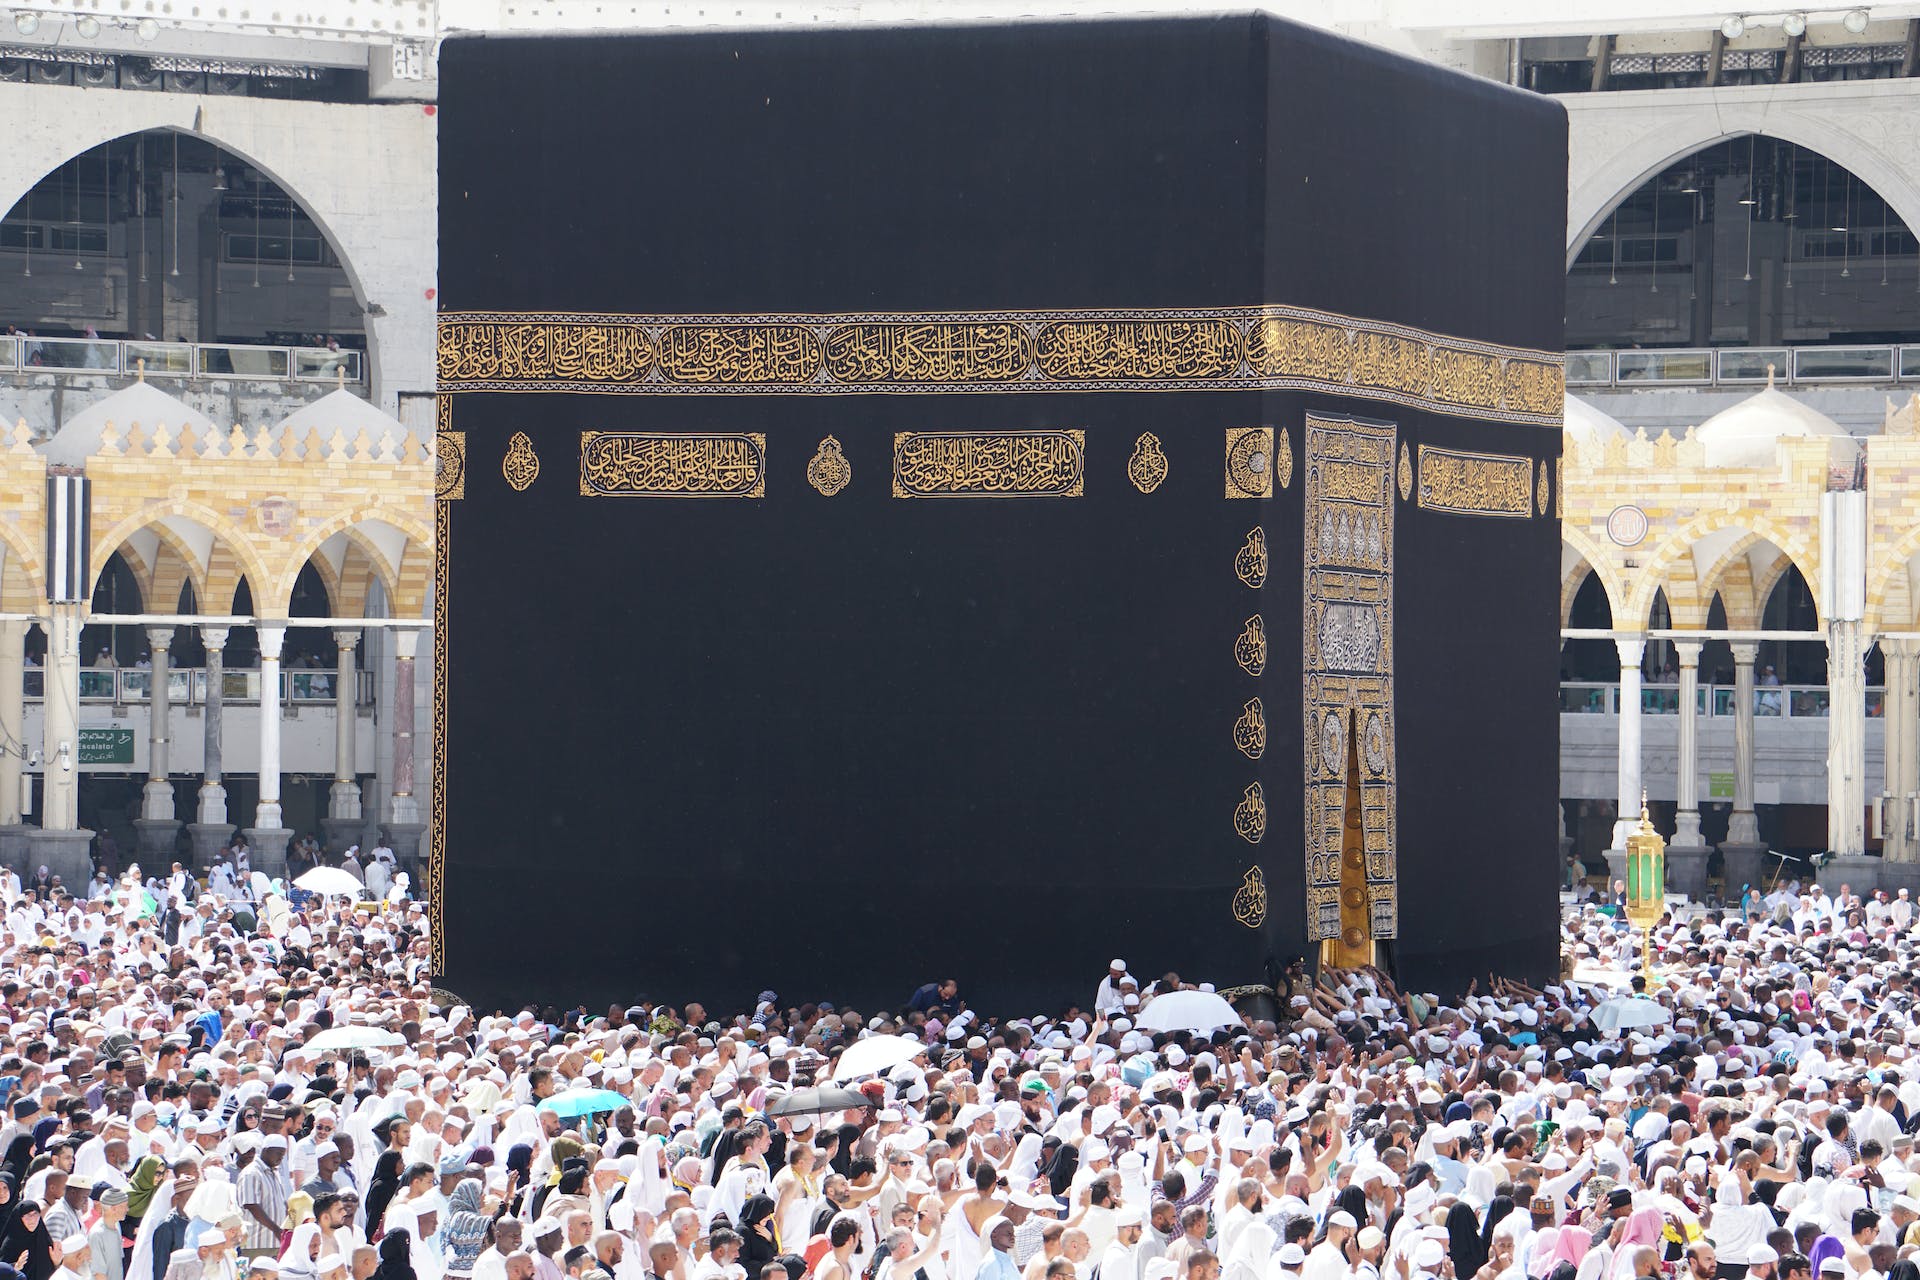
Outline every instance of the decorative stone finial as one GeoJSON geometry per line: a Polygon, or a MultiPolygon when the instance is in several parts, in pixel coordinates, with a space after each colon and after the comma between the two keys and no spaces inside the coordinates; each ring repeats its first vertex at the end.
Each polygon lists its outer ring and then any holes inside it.
{"type": "Polygon", "coordinates": [[[1767,374],[1767,389],[1773,389],[1774,385],[1776,366],[1773,362],[1769,362],[1766,366],[1767,374]]]}

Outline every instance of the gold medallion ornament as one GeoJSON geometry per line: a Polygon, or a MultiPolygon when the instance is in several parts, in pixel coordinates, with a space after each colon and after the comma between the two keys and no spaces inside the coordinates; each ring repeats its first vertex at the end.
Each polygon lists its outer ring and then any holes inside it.
{"type": "Polygon", "coordinates": [[[1257,864],[1247,870],[1232,899],[1232,909],[1235,920],[1249,928],[1259,928],[1265,921],[1267,910],[1267,890],[1262,869],[1257,864]]]}
{"type": "Polygon", "coordinates": [[[1538,468],[1536,486],[1536,508],[1539,515],[1544,516],[1548,513],[1550,502],[1550,493],[1548,476],[1549,464],[1543,460],[1537,464],[1538,468]]]}
{"type": "Polygon", "coordinates": [[[1138,438],[1127,465],[1128,475],[1135,487],[1143,494],[1152,494],[1168,475],[1169,465],[1157,435],[1144,431],[1138,438]]]}
{"type": "Polygon", "coordinates": [[[1269,559],[1263,527],[1255,526],[1247,535],[1246,539],[1235,558],[1235,573],[1247,587],[1258,590],[1265,584],[1269,567],[1269,559]]]}
{"type": "Polygon", "coordinates": [[[1267,821],[1267,814],[1262,786],[1256,781],[1245,789],[1242,800],[1235,807],[1233,818],[1236,832],[1249,843],[1258,844],[1264,837],[1267,821]]]}
{"type": "Polygon", "coordinates": [[[436,498],[442,500],[453,500],[464,498],[465,464],[465,432],[442,430],[436,433],[434,458],[436,498]]]}
{"type": "Polygon", "coordinates": [[[1262,701],[1256,696],[1245,704],[1242,713],[1235,722],[1233,730],[1234,745],[1249,759],[1258,760],[1263,753],[1267,742],[1267,729],[1262,701]]]}
{"type": "Polygon", "coordinates": [[[1411,499],[1414,479],[1413,470],[1407,445],[1403,442],[1400,447],[1397,474],[1397,482],[1400,496],[1403,502],[1411,499]]]}
{"type": "Polygon", "coordinates": [[[847,486],[851,479],[851,468],[837,439],[830,435],[820,441],[816,452],[807,465],[806,476],[809,484],[824,496],[834,496],[847,486]]]}
{"type": "Polygon", "coordinates": [[[507,481],[516,491],[523,492],[536,480],[540,472],[540,463],[529,438],[524,432],[516,432],[512,437],[502,463],[502,473],[507,481]]]}
{"type": "Polygon", "coordinates": [[[1267,657],[1267,639],[1262,616],[1257,614],[1247,619],[1234,645],[1234,655],[1237,662],[1249,675],[1258,676],[1264,673],[1267,657]]]}
{"type": "Polygon", "coordinates": [[[1225,479],[1225,497],[1230,498],[1268,498],[1273,492],[1274,457],[1274,431],[1269,427],[1226,428],[1225,479]]]}
{"type": "Polygon", "coordinates": [[[1281,489],[1289,489],[1294,469],[1294,460],[1290,432],[1285,428],[1281,428],[1278,434],[1274,462],[1276,473],[1281,489]]]}

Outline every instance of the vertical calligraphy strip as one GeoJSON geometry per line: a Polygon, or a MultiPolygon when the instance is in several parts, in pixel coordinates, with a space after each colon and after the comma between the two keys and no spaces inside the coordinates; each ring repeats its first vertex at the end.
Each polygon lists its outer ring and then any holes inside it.
{"type": "Polygon", "coordinates": [[[1397,428],[1392,424],[1308,416],[1305,425],[1305,488],[1303,558],[1303,718],[1305,785],[1305,852],[1309,938],[1325,941],[1341,934],[1341,852],[1346,820],[1349,759],[1358,759],[1367,918],[1373,939],[1393,938],[1397,932],[1397,809],[1393,739],[1393,590],[1397,428]]]}

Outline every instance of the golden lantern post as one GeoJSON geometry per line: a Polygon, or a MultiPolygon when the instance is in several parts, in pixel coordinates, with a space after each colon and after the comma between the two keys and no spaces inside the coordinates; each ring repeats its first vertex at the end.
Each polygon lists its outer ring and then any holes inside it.
{"type": "Polygon", "coordinates": [[[1665,842],[1651,824],[1644,790],[1639,828],[1626,840],[1626,913],[1630,924],[1641,929],[1644,937],[1643,974],[1650,982],[1652,974],[1651,935],[1667,906],[1665,882],[1665,842]]]}

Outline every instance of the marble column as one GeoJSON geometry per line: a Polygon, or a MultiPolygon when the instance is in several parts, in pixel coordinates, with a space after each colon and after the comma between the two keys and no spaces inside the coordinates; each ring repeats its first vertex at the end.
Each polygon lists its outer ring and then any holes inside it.
{"type": "Polygon", "coordinates": [[[26,855],[26,833],[22,788],[24,757],[25,753],[23,689],[24,673],[24,643],[29,624],[24,621],[0,621],[0,863],[23,872],[26,855]]]}
{"type": "Polygon", "coordinates": [[[284,622],[255,622],[259,646],[260,678],[258,747],[258,797],[254,826],[247,831],[253,868],[273,877],[286,873],[285,849],[293,834],[285,828],[281,803],[281,659],[286,629],[284,622]]]}
{"type": "Polygon", "coordinates": [[[1920,640],[1908,638],[1883,638],[1880,643],[1885,669],[1883,711],[1884,772],[1883,794],[1883,859],[1889,864],[1920,864],[1920,843],[1912,823],[1916,792],[1920,794],[1920,640]]]}
{"type": "Polygon", "coordinates": [[[329,812],[323,823],[328,851],[337,854],[358,840],[364,822],[355,755],[357,671],[355,665],[355,649],[361,633],[356,629],[340,629],[333,632],[337,647],[335,686],[336,706],[334,779],[329,794],[329,812]]]}
{"type": "Polygon", "coordinates": [[[1675,648],[1679,665],[1676,830],[1667,850],[1668,877],[1675,891],[1686,894],[1691,901],[1700,902],[1707,897],[1707,861],[1710,851],[1701,838],[1698,793],[1697,716],[1698,662],[1703,643],[1696,641],[1675,641],[1675,648]]]}
{"type": "Polygon", "coordinates": [[[1828,776],[1829,846],[1838,857],[1861,857],[1865,855],[1864,654],[1862,623],[1854,620],[1832,620],[1828,629],[1828,776]]]}
{"type": "Polygon", "coordinates": [[[1638,638],[1615,640],[1620,663],[1619,708],[1617,718],[1618,782],[1616,821],[1611,846],[1606,854],[1611,880],[1623,880],[1625,871],[1626,840],[1637,828],[1642,799],[1641,749],[1642,683],[1641,665],[1646,642],[1642,633],[1638,638]]]}
{"type": "Polygon", "coordinates": [[[93,832],[79,828],[78,787],[79,640],[82,624],[79,605],[53,604],[45,627],[49,638],[44,696],[42,821],[39,829],[28,833],[28,862],[33,865],[46,864],[68,889],[83,895],[92,873],[91,848],[93,832]]]}
{"type": "Polygon", "coordinates": [[[205,871],[215,864],[220,851],[230,839],[236,827],[228,821],[225,789],[222,782],[222,747],[224,695],[224,646],[228,638],[228,628],[216,626],[202,626],[200,632],[205,655],[206,686],[203,709],[203,781],[198,793],[196,821],[189,826],[196,870],[205,871]]]}
{"type": "Polygon", "coordinates": [[[150,678],[149,775],[144,789],[140,818],[135,821],[140,862],[163,870],[173,857],[178,828],[169,761],[170,718],[170,648],[175,630],[170,626],[147,627],[151,665],[150,678]]]}
{"type": "Polygon", "coordinates": [[[1750,641],[1734,641],[1730,645],[1735,665],[1735,703],[1734,798],[1727,839],[1721,844],[1727,896],[1732,899],[1747,885],[1763,885],[1771,868],[1765,865],[1765,846],[1760,843],[1754,807],[1755,702],[1754,671],[1758,645],[1750,641]]]}
{"type": "Polygon", "coordinates": [[[425,829],[415,795],[415,657],[420,636],[419,630],[408,628],[394,631],[395,647],[393,703],[390,709],[393,726],[392,792],[389,800],[387,828],[390,844],[400,865],[411,873],[416,894],[421,889],[418,871],[421,836],[425,829]]]}

